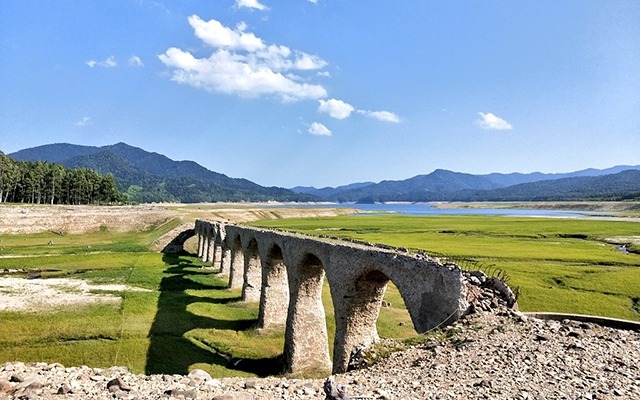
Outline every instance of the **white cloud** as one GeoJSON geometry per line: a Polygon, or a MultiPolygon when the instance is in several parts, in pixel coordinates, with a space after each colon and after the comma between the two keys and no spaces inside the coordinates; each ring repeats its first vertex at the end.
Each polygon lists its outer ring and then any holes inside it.
{"type": "Polygon", "coordinates": [[[128,64],[133,67],[144,67],[144,65],[140,57],[134,55],[130,57],[128,61],[128,64]]]}
{"type": "Polygon", "coordinates": [[[93,125],[93,122],[90,117],[86,116],[74,124],[78,127],[84,127],[88,126],[93,125]]]}
{"type": "Polygon", "coordinates": [[[501,130],[509,130],[513,129],[512,125],[505,120],[491,113],[487,113],[479,112],[481,119],[477,121],[478,125],[484,129],[501,130]]]}
{"type": "Polygon", "coordinates": [[[93,68],[96,66],[98,66],[106,68],[114,68],[118,66],[117,62],[114,56],[112,55],[103,61],[89,60],[85,62],[89,67],[93,68]]]}
{"type": "Polygon", "coordinates": [[[317,4],[317,1],[319,0],[308,0],[309,2],[313,4],[317,4]]]}
{"type": "Polygon", "coordinates": [[[317,122],[313,122],[310,126],[308,130],[309,133],[313,135],[322,136],[332,136],[332,132],[325,126],[322,124],[317,122]]]}
{"type": "Polygon", "coordinates": [[[256,9],[261,11],[268,10],[268,7],[263,4],[262,4],[257,0],[236,0],[235,5],[238,8],[245,8],[256,9]]]}
{"type": "Polygon", "coordinates": [[[194,30],[195,35],[205,43],[214,48],[225,48],[251,51],[255,51],[266,47],[262,40],[251,33],[244,32],[246,28],[246,24],[242,23],[238,24],[235,30],[224,26],[219,21],[212,19],[208,21],[204,21],[198,15],[192,15],[187,20],[194,30]]]}
{"type": "Polygon", "coordinates": [[[235,29],[227,27],[215,19],[205,21],[193,14],[188,20],[196,36],[214,50],[208,58],[198,58],[189,52],[174,47],[168,49],[165,53],[158,56],[165,65],[172,69],[172,80],[206,90],[249,97],[255,97],[265,95],[275,95],[286,101],[308,99],[320,99],[327,96],[326,89],[320,85],[304,82],[304,78],[296,75],[295,71],[303,72],[323,68],[327,63],[319,57],[295,50],[282,45],[268,45],[261,39],[252,33],[246,31],[247,27],[244,23],[238,24],[235,29]]]}
{"type": "Polygon", "coordinates": [[[328,100],[319,100],[320,105],[317,111],[329,114],[332,118],[341,119],[347,119],[354,110],[353,106],[341,100],[333,99],[328,100]]]}
{"type": "Polygon", "coordinates": [[[398,115],[392,112],[386,111],[377,111],[361,110],[357,110],[357,112],[370,118],[372,118],[380,121],[387,122],[399,123],[400,119],[398,115]]]}

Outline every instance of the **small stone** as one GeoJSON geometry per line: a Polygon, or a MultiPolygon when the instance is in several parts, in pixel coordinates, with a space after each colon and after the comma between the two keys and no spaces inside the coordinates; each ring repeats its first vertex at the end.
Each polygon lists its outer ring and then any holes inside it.
{"type": "Polygon", "coordinates": [[[202,381],[211,380],[212,378],[209,373],[201,369],[195,369],[191,371],[190,371],[188,375],[187,375],[190,379],[194,380],[198,380],[202,381]]]}
{"type": "Polygon", "coordinates": [[[12,392],[13,392],[14,387],[13,386],[10,382],[6,381],[0,381],[0,394],[9,394],[12,392]]]}
{"type": "Polygon", "coordinates": [[[186,399],[195,399],[197,396],[195,391],[193,390],[170,389],[170,390],[165,391],[164,394],[169,395],[173,397],[182,397],[186,399]]]}
{"type": "Polygon", "coordinates": [[[132,389],[129,385],[124,382],[120,377],[116,377],[108,382],[107,384],[107,388],[110,392],[114,392],[118,390],[127,391],[131,391],[132,389]]]}
{"type": "Polygon", "coordinates": [[[73,393],[73,389],[66,383],[65,382],[62,386],[61,385],[57,391],[57,394],[62,395],[71,394],[73,393]]]}
{"type": "Polygon", "coordinates": [[[245,389],[255,389],[259,387],[259,381],[256,379],[249,379],[245,381],[244,384],[245,389]]]}

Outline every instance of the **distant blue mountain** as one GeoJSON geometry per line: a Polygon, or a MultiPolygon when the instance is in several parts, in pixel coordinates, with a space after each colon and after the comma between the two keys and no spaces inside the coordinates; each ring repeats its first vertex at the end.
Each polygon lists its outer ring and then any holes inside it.
{"type": "Polygon", "coordinates": [[[503,187],[532,182],[547,180],[553,180],[566,178],[583,177],[608,175],[615,174],[627,170],[640,169],[640,166],[626,166],[624,165],[600,170],[596,169],[588,169],[567,173],[555,173],[547,174],[536,172],[527,174],[517,173],[506,174],[496,173],[481,175],[503,187]]]}
{"type": "Polygon", "coordinates": [[[634,196],[634,190],[640,191],[634,184],[634,173],[618,175],[626,171],[640,171],[640,166],[618,166],[606,169],[588,169],[570,173],[554,174],[545,174],[538,172],[528,174],[516,173],[507,174],[495,173],[483,175],[474,175],[439,169],[429,174],[415,176],[405,180],[349,185],[333,188],[293,188],[296,192],[313,194],[328,201],[351,202],[414,201],[477,201],[517,199],[521,200],[570,198],[574,200],[581,196],[592,199],[601,198],[611,199],[616,192],[622,197],[634,196]],[[580,179],[604,177],[600,180],[580,179]],[[589,191],[589,185],[593,185],[594,190],[589,191]],[[605,188],[608,181],[610,187],[605,188]],[[581,189],[580,184],[587,187],[581,189]],[[543,185],[546,180],[550,183],[543,185]]]}
{"type": "Polygon", "coordinates": [[[325,199],[331,198],[333,196],[344,191],[360,189],[375,184],[372,182],[363,182],[359,183],[355,183],[334,188],[330,187],[327,187],[319,189],[312,187],[298,186],[291,189],[294,193],[307,194],[319,197],[325,199]]]}

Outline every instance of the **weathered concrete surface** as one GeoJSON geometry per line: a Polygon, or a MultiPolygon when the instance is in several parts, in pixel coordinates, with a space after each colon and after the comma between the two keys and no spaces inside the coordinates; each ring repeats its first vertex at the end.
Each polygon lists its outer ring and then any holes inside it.
{"type": "Polygon", "coordinates": [[[198,220],[194,229],[199,238],[199,256],[206,257],[219,251],[223,256],[220,262],[222,272],[228,266],[230,288],[243,288],[243,301],[260,301],[259,322],[261,328],[285,323],[285,339],[284,352],[286,367],[292,372],[311,370],[332,370],[340,373],[346,370],[353,350],[377,341],[376,323],[387,283],[391,280],[400,291],[417,332],[424,332],[432,328],[449,324],[464,314],[468,307],[466,288],[461,270],[455,265],[444,265],[425,256],[416,256],[393,249],[376,247],[369,245],[262,229],[198,220]],[[332,367],[329,355],[326,324],[322,299],[322,284],[327,279],[335,312],[336,326],[332,367]],[[207,243],[220,250],[209,250],[207,243]]]}

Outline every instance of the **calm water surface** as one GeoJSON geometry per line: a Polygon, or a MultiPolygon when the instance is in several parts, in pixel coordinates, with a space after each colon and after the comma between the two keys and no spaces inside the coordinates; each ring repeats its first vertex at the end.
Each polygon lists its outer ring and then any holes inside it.
{"type": "MultiPolygon", "coordinates": [[[[568,217],[584,217],[586,213],[593,214],[593,212],[581,211],[528,209],[504,209],[480,208],[476,209],[466,208],[436,208],[428,203],[396,203],[374,204],[336,203],[334,204],[327,204],[291,205],[291,207],[347,207],[369,212],[375,214],[376,212],[383,213],[393,213],[409,215],[497,215],[520,216],[545,216],[568,217]]],[[[364,216],[372,214],[357,214],[364,216]]]]}

